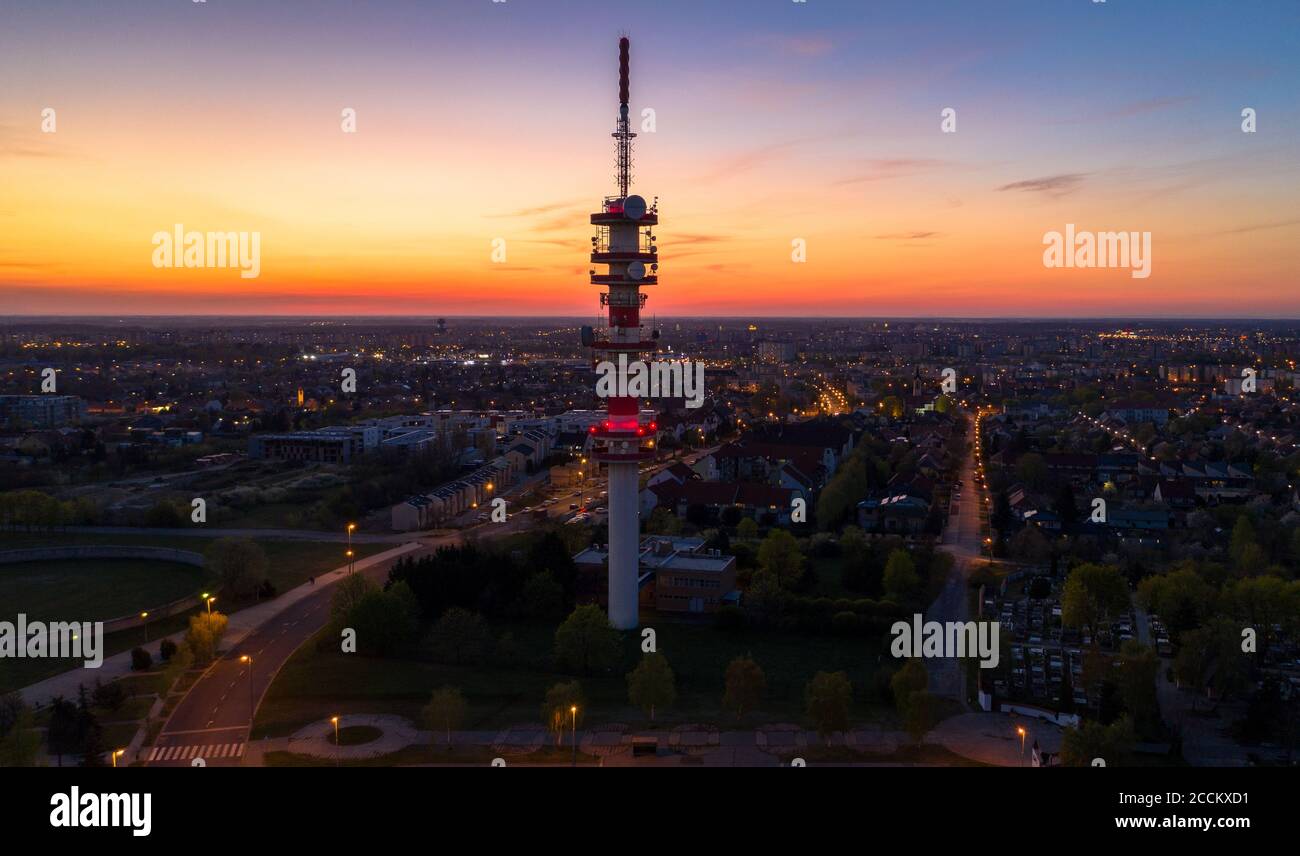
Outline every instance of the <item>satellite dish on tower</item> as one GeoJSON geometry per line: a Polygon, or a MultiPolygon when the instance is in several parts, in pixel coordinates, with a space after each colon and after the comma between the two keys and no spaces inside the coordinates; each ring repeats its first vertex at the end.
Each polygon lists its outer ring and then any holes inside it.
{"type": "Polygon", "coordinates": [[[637,261],[633,261],[627,265],[627,277],[634,280],[641,280],[646,275],[646,269],[644,263],[637,261]]]}
{"type": "Polygon", "coordinates": [[[647,210],[647,204],[643,197],[634,194],[628,196],[624,199],[623,210],[624,215],[627,219],[639,221],[645,214],[647,210]]]}

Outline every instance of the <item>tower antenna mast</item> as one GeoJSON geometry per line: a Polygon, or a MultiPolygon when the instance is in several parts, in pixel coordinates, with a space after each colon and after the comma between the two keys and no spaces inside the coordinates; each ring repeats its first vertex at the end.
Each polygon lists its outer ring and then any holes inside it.
{"type": "Polygon", "coordinates": [[[630,130],[629,107],[629,38],[621,37],[619,43],[619,61],[620,109],[615,132],[611,135],[617,140],[617,176],[620,196],[627,197],[631,181],[632,139],[637,135],[630,130]]]}

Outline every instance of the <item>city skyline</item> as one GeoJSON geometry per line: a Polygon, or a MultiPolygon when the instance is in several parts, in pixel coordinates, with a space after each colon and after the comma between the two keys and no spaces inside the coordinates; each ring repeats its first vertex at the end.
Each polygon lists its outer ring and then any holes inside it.
{"type": "Polygon", "coordinates": [[[1294,8],[1262,2],[1245,11],[1220,4],[1003,4],[972,20],[953,4],[863,12],[829,3],[712,6],[683,15],[573,3],[563,8],[488,3],[462,8],[392,4],[381,13],[338,3],[268,8],[247,4],[119,4],[113,11],[17,3],[0,44],[0,69],[13,84],[0,98],[0,152],[12,203],[0,209],[0,293],[12,315],[388,317],[591,317],[597,294],[586,282],[590,206],[613,188],[613,39],[625,30],[634,40],[632,114],[654,110],[655,131],[640,131],[632,189],[653,188],[671,225],[658,239],[666,263],[653,306],[661,317],[1012,319],[1276,318],[1300,316],[1293,180],[1296,168],[1294,8]],[[1151,275],[1135,282],[1129,269],[1045,269],[1043,235],[1068,227],[1151,233],[1151,275]],[[179,223],[188,230],[260,232],[261,272],[153,268],[151,235],[179,223]],[[1257,110],[1258,132],[1242,133],[1240,112],[1257,110]],[[339,128],[344,108],[356,109],[356,134],[339,128]],[[943,109],[956,110],[956,133],[941,132],[943,109]],[[57,131],[40,131],[46,107],[57,110],[57,131]],[[806,241],[807,262],[790,260],[795,239],[806,241]],[[506,262],[492,263],[495,239],[505,240],[506,262]]]}

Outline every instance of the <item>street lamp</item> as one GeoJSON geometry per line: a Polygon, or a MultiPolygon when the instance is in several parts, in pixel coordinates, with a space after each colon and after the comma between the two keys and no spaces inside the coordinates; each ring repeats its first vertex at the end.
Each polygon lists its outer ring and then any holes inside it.
{"type": "Polygon", "coordinates": [[[352,533],[356,527],[355,523],[350,522],[347,525],[348,548],[347,553],[349,569],[348,572],[350,575],[353,571],[353,561],[352,538],[352,533]]]}
{"type": "Polygon", "coordinates": [[[336,767],[339,766],[339,716],[332,716],[331,721],[334,728],[336,751],[335,753],[336,757],[336,767]]]}
{"type": "Polygon", "coordinates": [[[211,596],[207,593],[204,593],[203,597],[205,601],[207,608],[207,612],[210,617],[211,614],[211,607],[212,603],[216,600],[216,596],[211,596]]]}
{"type": "Polygon", "coordinates": [[[115,769],[117,766],[117,761],[118,757],[124,754],[126,750],[124,749],[118,749],[113,751],[111,755],[112,761],[112,765],[115,769]]]}
{"type": "Polygon", "coordinates": [[[255,707],[254,702],[253,673],[253,661],[250,655],[241,655],[240,662],[248,665],[249,698],[250,708],[249,734],[251,739],[255,707]]]}
{"type": "Polygon", "coordinates": [[[577,759],[576,726],[576,716],[577,706],[572,704],[571,708],[572,730],[573,754],[573,766],[576,767],[577,759]]]}
{"type": "Polygon", "coordinates": [[[346,556],[348,560],[348,572],[350,576],[353,572],[353,550],[349,548],[346,552],[346,556]]]}
{"type": "Polygon", "coordinates": [[[147,647],[149,641],[148,626],[147,620],[149,613],[146,611],[141,611],[140,616],[144,629],[144,640],[147,647]]]}
{"type": "Polygon", "coordinates": [[[1026,729],[1022,726],[1017,726],[1017,732],[1021,739],[1021,766],[1024,766],[1024,753],[1026,733],[1026,729]]]}

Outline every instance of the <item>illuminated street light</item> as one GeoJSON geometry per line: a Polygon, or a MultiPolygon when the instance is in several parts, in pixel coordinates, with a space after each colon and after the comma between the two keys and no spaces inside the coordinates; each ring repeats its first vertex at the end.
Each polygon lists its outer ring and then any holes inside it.
{"type": "Polygon", "coordinates": [[[339,716],[332,716],[331,721],[334,728],[336,750],[335,754],[336,756],[336,767],[339,766],[339,749],[340,745],[339,740],[339,716]]]}
{"type": "Polygon", "coordinates": [[[248,668],[249,695],[250,711],[249,734],[251,739],[255,711],[254,694],[253,669],[253,661],[250,655],[244,655],[240,657],[240,662],[247,664],[248,668]]]}

